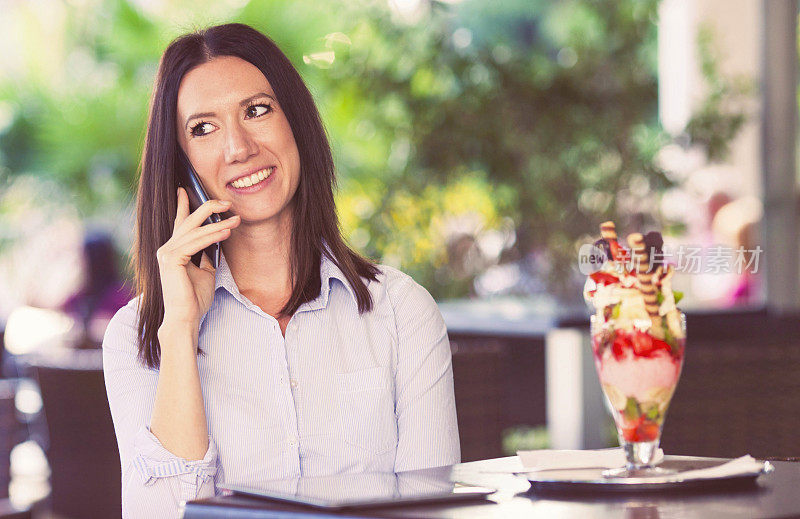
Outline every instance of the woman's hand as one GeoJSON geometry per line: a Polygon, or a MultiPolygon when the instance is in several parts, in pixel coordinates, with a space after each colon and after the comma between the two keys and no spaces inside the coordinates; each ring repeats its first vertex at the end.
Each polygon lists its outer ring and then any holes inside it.
{"type": "Polygon", "coordinates": [[[190,214],[188,195],[183,188],[179,188],[176,217],[172,237],[158,249],[156,254],[159,268],[165,312],[164,323],[191,325],[197,328],[201,317],[210,307],[213,298],[215,279],[215,270],[206,254],[202,254],[200,266],[195,266],[191,259],[193,255],[215,243],[223,241],[230,236],[231,230],[240,224],[240,217],[237,215],[212,224],[203,225],[204,221],[214,213],[220,213],[228,210],[231,202],[218,200],[210,200],[201,205],[196,211],[190,214]]]}

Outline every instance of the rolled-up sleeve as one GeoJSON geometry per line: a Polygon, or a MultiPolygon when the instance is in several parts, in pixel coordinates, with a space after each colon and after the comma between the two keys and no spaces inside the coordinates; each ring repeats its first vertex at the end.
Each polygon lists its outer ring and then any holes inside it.
{"type": "Polygon", "coordinates": [[[398,428],[398,445],[395,463],[395,471],[402,471],[454,464],[460,462],[460,448],[454,392],[451,351],[445,323],[434,300],[426,290],[406,275],[396,270],[393,277],[390,272],[388,289],[395,315],[398,341],[396,379],[396,409],[398,428]]]}
{"type": "Polygon", "coordinates": [[[152,413],[158,379],[158,371],[144,366],[138,361],[136,299],[117,312],[108,325],[103,342],[103,359],[105,382],[120,455],[122,494],[122,516],[127,519],[162,517],[178,517],[180,502],[214,496],[215,482],[221,477],[216,446],[210,436],[208,450],[202,460],[187,460],[171,454],[149,430],[149,421],[152,413]]]}

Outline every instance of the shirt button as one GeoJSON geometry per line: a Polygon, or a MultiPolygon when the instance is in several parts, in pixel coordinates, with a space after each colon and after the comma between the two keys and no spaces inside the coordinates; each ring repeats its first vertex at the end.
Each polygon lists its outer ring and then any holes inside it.
{"type": "Polygon", "coordinates": [[[296,379],[292,378],[290,381],[290,386],[294,389],[296,389],[298,387],[298,383],[296,379]]]}
{"type": "Polygon", "coordinates": [[[288,444],[292,447],[296,447],[298,442],[297,443],[297,439],[294,437],[290,437],[288,440],[288,444]]]}

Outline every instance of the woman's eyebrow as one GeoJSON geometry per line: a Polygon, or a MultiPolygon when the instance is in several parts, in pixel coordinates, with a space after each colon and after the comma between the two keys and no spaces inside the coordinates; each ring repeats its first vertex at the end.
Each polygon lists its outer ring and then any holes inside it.
{"type": "MultiPolygon", "coordinates": [[[[269,98],[276,102],[277,102],[273,95],[261,92],[244,99],[239,102],[239,105],[242,107],[246,106],[256,99],[263,97],[269,98]]],[[[195,119],[201,118],[212,117],[216,116],[216,114],[212,112],[205,112],[201,113],[197,113],[193,114],[187,118],[185,125],[185,129],[188,129],[189,122],[195,119]]]]}
{"type": "Polygon", "coordinates": [[[276,101],[274,97],[266,93],[261,92],[263,93],[258,93],[254,95],[242,100],[239,104],[242,108],[246,106],[256,99],[263,97],[267,97],[273,100],[274,101],[276,101]]]}
{"type": "Polygon", "coordinates": [[[192,115],[187,118],[185,125],[185,129],[188,129],[189,124],[192,120],[201,118],[212,117],[216,115],[215,113],[209,112],[205,112],[201,113],[197,113],[192,115]]]}

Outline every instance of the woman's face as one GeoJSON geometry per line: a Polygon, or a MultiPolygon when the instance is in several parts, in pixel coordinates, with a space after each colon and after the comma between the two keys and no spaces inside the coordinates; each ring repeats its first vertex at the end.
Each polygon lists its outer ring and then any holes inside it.
{"type": "Polygon", "coordinates": [[[287,212],[299,183],[300,167],[299,153],[289,124],[268,81],[258,68],[237,57],[224,56],[216,58],[193,69],[184,76],[179,87],[177,105],[178,142],[196,170],[209,197],[233,202],[230,211],[241,216],[243,224],[267,220],[287,212]]]}

